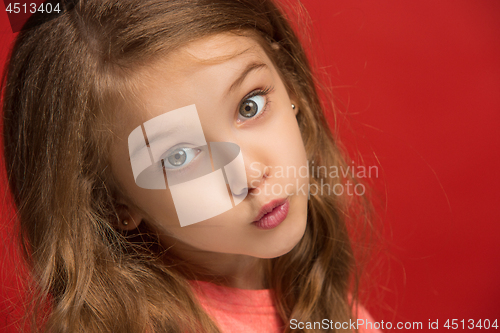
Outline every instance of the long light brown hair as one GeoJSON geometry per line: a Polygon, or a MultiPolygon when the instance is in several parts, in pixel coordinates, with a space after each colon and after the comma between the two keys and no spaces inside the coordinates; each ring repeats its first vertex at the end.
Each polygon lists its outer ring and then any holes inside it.
{"type": "MultiPolygon", "coordinates": [[[[168,265],[161,257],[169,257],[168,251],[155,244],[155,235],[143,237],[147,230],[132,238],[116,229],[116,191],[109,173],[107,157],[112,137],[103,125],[109,117],[111,101],[126,93],[127,82],[137,67],[148,63],[193,40],[228,31],[253,33],[278,70],[289,93],[297,97],[299,111],[297,118],[309,160],[319,165],[345,167],[346,162],[328,127],[309,63],[301,43],[288,22],[282,8],[267,0],[81,0],[72,8],[45,22],[30,21],[31,28],[21,31],[16,39],[4,78],[4,139],[5,159],[10,188],[17,208],[22,234],[21,243],[36,285],[32,311],[35,322],[32,331],[64,332],[220,332],[215,323],[198,304],[181,269],[174,257],[168,265]]],[[[338,322],[348,321],[353,315],[349,294],[353,295],[353,257],[347,224],[350,220],[348,201],[334,195],[315,195],[310,197],[305,235],[292,251],[278,258],[267,260],[267,286],[275,291],[277,308],[288,333],[290,319],[301,321],[320,321],[325,318],[338,322]]],[[[310,177],[311,184],[327,183],[331,185],[345,181],[316,173],[310,177]]]]}

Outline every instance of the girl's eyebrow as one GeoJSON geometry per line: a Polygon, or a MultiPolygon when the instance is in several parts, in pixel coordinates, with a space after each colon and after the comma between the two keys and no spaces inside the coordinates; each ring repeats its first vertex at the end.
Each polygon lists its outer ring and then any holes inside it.
{"type": "Polygon", "coordinates": [[[258,61],[252,61],[254,62],[250,62],[242,72],[239,77],[235,80],[229,88],[226,93],[226,95],[228,95],[235,89],[242,84],[245,79],[250,72],[261,69],[262,68],[270,68],[265,63],[258,61]]]}

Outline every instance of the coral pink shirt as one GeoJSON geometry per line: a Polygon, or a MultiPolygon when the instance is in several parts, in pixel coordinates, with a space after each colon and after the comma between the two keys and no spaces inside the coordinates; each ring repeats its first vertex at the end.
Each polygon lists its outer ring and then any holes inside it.
{"type": "MultiPolygon", "coordinates": [[[[269,289],[257,290],[250,290],[226,287],[203,281],[189,281],[199,301],[204,309],[215,321],[223,333],[279,333],[283,332],[285,325],[289,325],[292,323],[284,323],[279,316],[273,301],[273,291],[269,289]]],[[[373,322],[373,320],[363,307],[358,308],[358,318],[373,322]]],[[[380,330],[372,329],[372,330],[359,327],[359,332],[373,333],[380,333],[380,330]]]]}

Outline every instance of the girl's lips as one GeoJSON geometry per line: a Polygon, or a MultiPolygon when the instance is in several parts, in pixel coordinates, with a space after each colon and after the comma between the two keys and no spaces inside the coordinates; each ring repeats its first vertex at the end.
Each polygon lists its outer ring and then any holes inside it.
{"type": "Polygon", "coordinates": [[[262,208],[260,216],[262,216],[258,220],[253,222],[254,225],[260,229],[268,230],[277,227],[287,216],[289,208],[289,202],[286,198],[285,201],[280,200],[277,202],[272,202],[262,208]],[[265,212],[267,208],[267,214],[265,212]],[[275,206],[271,209],[270,207],[275,206]]]}

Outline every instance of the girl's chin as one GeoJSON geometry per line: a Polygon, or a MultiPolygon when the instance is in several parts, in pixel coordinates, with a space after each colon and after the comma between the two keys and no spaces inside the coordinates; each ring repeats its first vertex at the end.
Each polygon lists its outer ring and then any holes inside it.
{"type": "Polygon", "coordinates": [[[263,251],[263,253],[260,253],[256,256],[262,259],[271,259],[280,257],[290,252],[298,243],[298,241],[291,246],[288,246],[270,251],[263,251]]]}
{"type": "Polygon", "coordinates": [[[262,249],[262,251],[254,256],[264,259],[270,259],[279,257],[284,255],[290,252],[299,243],[302,238],[304,234],[305,228],[305,224],[303,230],[298,230],[294,233],[293,238],[291,233],[288,234],[288,238],[280,242],[274,242],[272,245],[262,249]]]}

